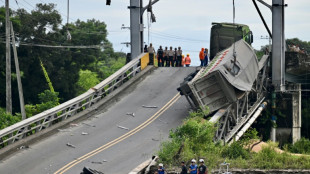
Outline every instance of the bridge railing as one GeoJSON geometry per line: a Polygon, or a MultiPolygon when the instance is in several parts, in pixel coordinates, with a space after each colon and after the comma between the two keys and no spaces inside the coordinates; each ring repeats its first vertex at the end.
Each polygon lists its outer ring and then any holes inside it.
{"type": "Polygon", "coordinates": [[[70,100],[55,107],[33,116],[20,122],[1,130],[0,131],[0,147],[4,147],[28,136],[39,132],[50,126],[74,116],[79,113],[89,108],[103,99],[116,89],[133,77],[142,70],[145,66],[142,67],[141,64],[148,64],[148,54],[141,54],[140,56],[134,59],[109,77],[94,87],[90,89],[86,92],[70,100]]]}

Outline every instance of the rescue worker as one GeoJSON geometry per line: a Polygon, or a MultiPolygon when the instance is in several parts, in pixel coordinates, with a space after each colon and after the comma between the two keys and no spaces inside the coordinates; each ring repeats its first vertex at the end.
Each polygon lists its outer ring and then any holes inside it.
{"type": "Polygon", "coordinates": [[[147,53],[148,52],[148,48],[146,44],[144,48],[144,53],[147,53]]]}
{"type": "Polygon", "coordinates": [[[157,52],[158,63],[158,67],[162,67],[164,64],[164,49],[163,51],[162,46],[160,46],[157,52]]]}
{"type": "Polygon", "coordinates": [[[185,56],[183,54],[182,57],[181,67],[184,67],[185,63],[185,56]]]}
{"type": "Polygon", "coordinates": [[[197,172],[198,166],[194,163],[196,163],[196,160],[194,159],[192,159],[191,164],[189,167],[189,170],[190,174],[197,174],[198,170],[197,172]]]}
{"type": "Polygon", "coordinates": [[[174,53],[173,60],[172,67],[177,67],[177,58],[176,60],[177,54],[177,48],[174,49],[174,53]]]}
{"type": "Polygon", "coordinates": [[[172,48],[172,46],[170,46],[170,50],[168,50],[168,56],[169,62],[167,66],[168,67],[172,66],[173,68],[173,66],[174,52],[172,48]]]}
{"type": "Polygon", "coordinates": [[[149,54],[149,57],[150,61],[149,59],[150,63],[148,64],[153,65],[154,65],[154,56],[155,50],[153,46],[152,47],[152,43],[150,43],[150,45],[147,50],[149,54]]]}
{"type": "Polygon", "coordinates": [[[185,165],[185,163],[183,160],[181,163],[181,169],[182,169],[180,174],[187,174],[187,169],[185,165]]]}
{"type": "MultiPolygon", "coordinates": [[[[164,60],[166,63],[166,67],[169,67],[170,66],[168,54],[169,50],[168,52],[168,47],[165,47],[164,54],[164,60]]],[[[164,65],[164,64],[163,63],[163,65],[164,65]]]]}
{"type": "Polygon", "coordinates": [[[158,166],[157,174],[165,174],[165,171],[162,163],[161,162],[158,166]]]}
{"type": "Polygon", "coordinates": [[[204,66],[208,66],[208,50],[209,49],[205,48],[204,55],[204,66]]]}
{"type": "Polygon", "coordinates": [[[185,59],[185,66],[188,67],[190,66],[191,62],[191,57],[190,59],[189,54],[187,54],[187,57],[185,59]]]}
{"type": "Polygon", "coordinates": [[[204,165],[204,161],[205,160],[201,159],[199,160],[200,164],[198,168],[198,174],[208,174],[208,170],[206,166],[204,165]]]}
{"type": "Polygon", "coordinates": [[[203,67],[205,62],[204,59],[205,59],[205,55],[204,48],[201,48],[201,50],[199,54],[200,62],[201,60],[201,65],[199,66],[203,67]]]}
{"type": "Polygon", "coordinates": [[[177,53],[176,56],[176,65],[177,67],[181,67],[182,59],[182,52],[181,47],[178,47],[177,53]]]}

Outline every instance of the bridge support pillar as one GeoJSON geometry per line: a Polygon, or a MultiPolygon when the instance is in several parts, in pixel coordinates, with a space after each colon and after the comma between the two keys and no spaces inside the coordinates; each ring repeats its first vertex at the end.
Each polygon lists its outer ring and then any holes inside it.
{"type": "Polygon", "coordinates": [[[300,140],[301,136],[301,124],[302,126],[301,117],[301,84],[295,84],[294,87],[294,91],[292,94],[292,140],[293,144],[299,140],[300,140]]]}
{"type": "Polygon", "coordinates": [[[284,26],[285,22],[284,10],[285,6],[284,0],[273,0],[272,3],[272,84],[276,87],[276,91],[285,91],[285,45],[286,47],[285,40],[285,30],[284,26]]]}

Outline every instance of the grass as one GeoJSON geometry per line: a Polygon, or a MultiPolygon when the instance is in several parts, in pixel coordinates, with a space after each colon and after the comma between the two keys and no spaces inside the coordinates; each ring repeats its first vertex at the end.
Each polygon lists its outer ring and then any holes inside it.
{"type": "Polygon", "coordinates": [[[210,170],[219,168],[219,164],[223,163],[224,161],[231,164],[229,168],[252,169],[310,169],[310,156],[295,156],[286,152],[282,153],[278,153],[275,149],[278,144],[269,142],[269,146],[264,147],[259,153],[252,152],[248,149],[243,147],[248,147],[247,145],[251,144],[253,139],[257,138],[257,131],[254,129],[250,129],[240,141],[234,143],[229,147],[213,141],[214,134],[216,130],[215,125],[210,123],[201,117],[205,111],[201,111],[196,112],[192,112],[188,118],[184,120],[183,124],[175,130],[170,132],[170,140],[162,143],[160,151],[158,153],[161,162],[165,164],[166,168],[174,168],[179,165],[181,161],[185,161],[188,166],[192,158],[197,160],[201,158],[205,159],[206,164],[210,170]]]}

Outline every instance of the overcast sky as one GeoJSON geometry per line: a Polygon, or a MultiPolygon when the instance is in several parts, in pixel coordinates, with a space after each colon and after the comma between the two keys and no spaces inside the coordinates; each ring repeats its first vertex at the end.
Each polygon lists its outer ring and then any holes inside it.
{"type": "MultiPolygon", "coordinates": [[[[147,13],[144,14],[145,32],[145,43],[152,42],[156,49],[160,46],[158,45],[176,47],[180,46],[184,49],[184,54],[189,53],[195,65],[198,65],[198,56],[199,50],[203,47],[209,48],[210,29],[212,22],[233,22],[233,11],[232,0],[161,0],[153,6],[153,10],[156,17],[157,22],[148,25],[147,13]]],[[[130,41],[130,31],[121,29],[122,24],[128,27],[130,26],[128,5],[129,6],[129,0],[112,0],[111,6],[105,6],[106,0],[70,0],[70,23],[78,19],[85,20],[94,18],[105,22],[109,33],[108,38],[113,44],[115,51],[129,52],[131,50],[121,43],[130,41]]],[[[289,5],[286,9],[286,37],[289,38],[297,37],[306,41],[310,41],[310,36],[309,32],[310,24],[310,14],[309,10],[310,4],[310,0],[284,0],[289,5]]],[[[235,0],[236,8],[236,23],[246,24],[249,25],[254,35],[254,41],[253,45],[255,49],[260,49],[262,45],[268,44],[268,39],[261,39],[261,36],[266,37],[268,34],[251,0],[235,0]]],[[[11,0],[10,5],[13,9],[24,8],[27,10],[32,10],[36,3],[53,3],[57,4],[57,8],[60,12],[65,23],[67,16],[67,0],[17,0],[19,5],[17,6],[15,1],[11,0]]],[[[266,7],[257,2],[271,30],[271,11],[266,7]]],[[[0,0],[0,5],[4,6],[4,0],[0,0]]],[[[264,0],[271,5],[272,0],[264,0]]],[[[143,0],[146,6],[149,0],[143,0]]]]}

